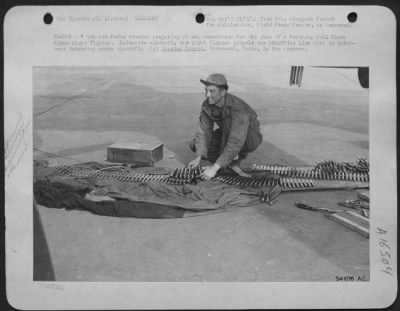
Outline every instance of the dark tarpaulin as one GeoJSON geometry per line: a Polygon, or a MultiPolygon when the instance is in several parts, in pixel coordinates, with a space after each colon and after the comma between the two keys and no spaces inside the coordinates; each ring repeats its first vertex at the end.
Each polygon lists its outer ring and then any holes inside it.
{"type": "Polygon", "coordinates": [[[220,182],[210,181],[200,181],[196,184],[172,185],[154,182],[138,183],[132,183],[109,179],[103,179],[93,181],[94,192],[98,194],[120,199],[136,200],[169,204],[180,207],[188,211],[207,211],[238,207],[243,207],[256,204],[258,203],[258,198],[254,196],[250,196],[243,194],[243,190],[220,182]]]}
{"type": "Polygon", "coordinates": [[[84,199],[84,195],[90,192],[90,188],[77,189],[70,185],[59,182],[37,181],[34,185],[34,193],[37,203],[52,208],[63,208],[69,210],[77,209],[89,211],[97,215],[121,217],[150,218],[182,218],[184,213],[183,209],[172,205],[148,202],[120,200],[111,202],[107,201],[98,202],[94,202],[84,199]]]}
{"type": "MultiPolygon", "coordinates": [[[[89,177],[76,177],[59,175],[55,168],[37,164],[34,168],[35,182],[34,186],[35,196],[39,204],[52,208],[78,209],[89,211],[95,214],[122,217],[159,218],[177,218],[186,217],[185,212],[189,215],[200,215],[226,211],[229,209],[243,207],[258,204],[258,197],[245,195],[242,190],[220,182],[210,181],[200,181],[196,184],[188,184],[179,186],[156,182],[123,182],[112,178],[104,179],[89,177]]],[[[137,168],[129,171],[136,173],[166,173],[166,169],[154,168],[137,168]]],[[[81,168],[94,169],[102,168],[102,165],[94,162],[73,165],[81,168]]]]}

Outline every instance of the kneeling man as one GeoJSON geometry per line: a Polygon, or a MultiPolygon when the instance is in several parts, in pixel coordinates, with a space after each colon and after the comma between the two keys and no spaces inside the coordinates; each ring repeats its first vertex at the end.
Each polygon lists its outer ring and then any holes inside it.
{"type": "Polygon", "coordinates": [[[228,90],[228,84],[224,75],[216,73],[211,75],[205,80],[199,80],[205,85],[206,99],[202,104],[198,127],[194,139],[190,145],[191,150],[195,152],[197,157],[189,163],[189,167],[194,168],[200,164],[201,159],[205,159],[213,163],[213,165],[205,167],[201,177],[207,180],[213,178],[220,168],[229,167],[237,173],[243,176],[247,175],[240,169],[239,165],[242,159],[246,157],[248,153],[254,151],[262,143],[262,136],[260,132],[259,123],[256,112],[246,103],[241,99],[227,92],[228,90]]]}

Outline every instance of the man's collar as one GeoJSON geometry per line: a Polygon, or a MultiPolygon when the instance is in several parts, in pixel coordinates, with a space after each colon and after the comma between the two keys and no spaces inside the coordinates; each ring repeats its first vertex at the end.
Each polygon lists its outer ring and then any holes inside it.
{"type": "Polygon", "coordinates": [[[232,105],[232,96],[228,93],[227,92],[224,98],[224,106],[229,107],[233,106],[232,105]]]}
{"type": "Polygon", "coordinates": [[[214,104],[217,106],[215,107],[221,108],[225,106],[229,101],[230,103],[230,100],[228,98],[228,93],[227,92],[223,99],[221,99],[218,103],[214,104]]]}

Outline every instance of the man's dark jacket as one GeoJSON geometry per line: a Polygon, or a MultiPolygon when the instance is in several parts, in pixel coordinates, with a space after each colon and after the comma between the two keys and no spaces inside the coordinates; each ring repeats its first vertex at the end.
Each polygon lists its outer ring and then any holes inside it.
{"type": "Polygon", "coordinates": [[[227,93],[224,98],[222,104],[218,104],[210,105],[206,99],[202,104],[199,123],[195,138],[196,155],[207,158],[208,149],[211,139],[215,122],[222,131],[220,154],[216,162],[222,167],[227,167],[232,161],[241,151],[250,152],[254,151],[262,142],[262,136],[260,132],[260,127],[256,112],[246,103],[241,99],[231,94],[227,93]]]}

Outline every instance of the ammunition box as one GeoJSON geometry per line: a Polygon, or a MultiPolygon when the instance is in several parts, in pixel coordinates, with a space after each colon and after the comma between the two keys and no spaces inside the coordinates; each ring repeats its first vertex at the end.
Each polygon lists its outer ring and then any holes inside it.
{"type": "Polygon", "coordinates": [[[152,165],[163,158],[163,144],[159,143],[150,144],[148,143],[122,142],[117,142],[107,147],[107,161],[111,162],[122,163],[140,164],[147,165],[152,165]]]}

